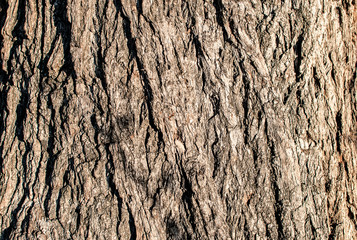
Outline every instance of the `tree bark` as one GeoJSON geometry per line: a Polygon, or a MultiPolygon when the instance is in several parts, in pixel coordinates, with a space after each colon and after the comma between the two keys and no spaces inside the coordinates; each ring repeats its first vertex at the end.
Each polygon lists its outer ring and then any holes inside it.
{"type": "Polygon", "coordinates": [[[357,38],[357,3],[353,0],[235,0],[176,0],[172,1],[144,0],[49,0],[2,0],[0,4],[0,81],[0,235],[4,239],[357,239],[357,103],[356,98],[357,38]]]}

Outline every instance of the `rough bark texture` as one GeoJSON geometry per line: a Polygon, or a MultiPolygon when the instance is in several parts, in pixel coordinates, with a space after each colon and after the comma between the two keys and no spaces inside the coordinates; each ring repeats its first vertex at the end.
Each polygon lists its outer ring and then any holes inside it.
{"type": "Polygon", "coordinates": [[[357,165],[356,38],[357,6],[355,0],[210,0],[142,0],[1,0],[0,5],[0,81],[0,234],[2,239],[292,239],[357,239],[357,165]]]}

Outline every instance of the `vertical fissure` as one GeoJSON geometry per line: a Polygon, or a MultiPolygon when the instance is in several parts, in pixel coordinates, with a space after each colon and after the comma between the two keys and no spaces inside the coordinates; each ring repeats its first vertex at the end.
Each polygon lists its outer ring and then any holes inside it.
{"type": "Polygon", "coordinates": [[[61,36],[62,40],[63,53],[64,59],[64,63],[61,67],[59,72],[64,71],[67,76],[71,76],[73,80],[74,92],[76,94],[76,81],[77,76],[74,65],[73,58],[71,51],[72,26],[68,19],[67,14],[67,7],[68,3],[67,0],[51,0],[52,4],[54,8],[53,18],[56,29],[56,35],[61,36]]]}
{"type": "Polygon", "coordinates": [[[53,172],[55,167],[55,163],[60,152],[55,153],[56,139],[56,132],[55,119],[56,113],[55,115],[55,110],[53,107],[51,95],[50,93],[48,97],[48,102],[47,102],[49,109],[51,109],[51,119],[49,124],[48,127],[49,136],[48,137],[47,150],[48,156],[47,160],[46,169],[45,182],[48,188],[48,190],[44,201],[45,215],[47,217],[49,217],[49,212],[50,208],[49,204],[52,194],[53,189],[52,182],[53,172]]]}
{"type": "Polygon", "coordinates": [[[129,17],[124,13],[122,2],[119,0],[115,0],[114,2],[117,10],[120,14],[123,21],[123,27],[125,36],[127,40],[127,45],[130,55],[129,62],[135,59],[138,69],[139,73],[143,82],[144,94],[145,94],[146,102],[148,113],[149,124],[158,135],[158,145],[160,149],[162,143],[164,148],[163,134],[162,132],[155,123],[152,106],[153,96],[151,85],[143,64],[140,59],[138,55],[135,39],[132,35],[131,24],[129,17]]]}
{"type": "MultiPolygon", "coordinates": [[[[186,213],[188,213],[189,217],[189,222],[192,228],[193,232],[194,233],[195,233],[197,228],[196,225],[194,209],[193,202],[194,193],[192,188],[192,184],[189,179],[183,166],[182,158],[176,152],[175,157],[181,172],[183,180],[183,187],[184,191],[182,195],[182,200],[184,201],[185,205],[184,205],[186,213]]],[[[190,236],[189,232],[188,233],[190,236]]]]}
{"type": "Polygon", "coordinates": [[[130,240],[135,240],[137,239],[137,235],[135,221],[132,213],[130,208],[129,207],[128,203],[127,206],[129,217],[129,222],[130,236],[130,240]]]}
{"type": "MultiPolygon", "coordinates": [[[[243,82],[243,87],[244,85],[243,92],[243,99],[242,104],[244,112],[243,122],[244,128],[244,143],[247,144],[249,143],[249,107],[250,89],[250,84],[249,80],[244,72],[243,73],[243,78],[242,76],[243,82]]],[[[243,62],[242,60],[239,64],[241,69],[243,70],[244,69],[243,62]]]]}
{"type": "Polygon", "coordinates": [[[123,201],[121,197],[118,189],[115,183],[114,178],[115,168],[113,156],[110,150],[110,144],[106,144],[105,146],[105,150],[107,154],[108,160],[108,161],[105,167],[106,168],[107,182],[111,191],[111,194],[116,197],[118,204],[118,217],[119,219],[117,225],[118,223],[117,230],[121,220],[122,212],[122,207],[123,201]]]}
{"type": "Polygon", "coordinates": [[[296,77],[296,82],[300,82],[301,76],[301,64],[303,59],[302,54],[303,49],[302,48],[302,44],[304,40],[304,37],[302,33],[298,38],[296,43],[294,47],[294,52],[295,50],[296,57],[294,61],[294,69],[296,77]]]}
{"type": "Polygon", "coordinates": [[[342,129],[342,114],[340,110],[336,115],[336,124],[337,128],[336,135],[336,144],[337,152],[340,153],[341,153],[341,145],[342,129]]]}
{"type": "MultiPolygon", "coordinates": [[[[6,83],[8,82],[8,77],[7,73],[3,70],[3,61],[2,54],[0,54],[0,82],[2,83],[0,87],[0,139],[2,139],[2,137],[5,132],[6,127],[5,125],[6,119],[6,115],[8,115],[7,102],[8,87],[6,83]]],[[[7,1],[0,1],[0,10],[1,8],[0,15],[0,49],[3,49],[3,41],[4,39],[2,34],[5,21],[7,17],[8,4],[7,1]]],[[[3,170],[3,165],[4,159],[3,157],[4,141],[0,142],[0,173],[1,175],[3,170]]],[[[0,180],[2,177],[0,174],[0,180]]]]}
{"type": "Polygon", "coordinates": [[[213,3],[214,9],[215,7],[216,15],[216,20],[218,24],[221,28],[223,32],[223,36],[224,42],[228,42],[228,43],[232,44],[232,41],[229,39],[227,31],[224,24],[224,13],[225,9],[223,4],[222,1],[223,0],[214,0],[213,3]]]}
{"type": "Polygon", "coordinates": [[[269,126],[268,125],[268,120],[266,120],[265,123],[265,133],[267,140],[268,145],[270,152],[270,158],[271,164],[270,168],[271,174],[270,178],[271,182],[271,185],[275,202],[274,207],[275,220],[277,225],[278,237],[280,239],[285,239],[284,229],[283,224],[283,205],[281,198],[280,189],[278,183],[278,179],[280,178],[279,173],[278,167],[275,162],[277,157],[276,152],[275,145],[273,139],[270,138],[270,134],[268,130],[269,126]]]}

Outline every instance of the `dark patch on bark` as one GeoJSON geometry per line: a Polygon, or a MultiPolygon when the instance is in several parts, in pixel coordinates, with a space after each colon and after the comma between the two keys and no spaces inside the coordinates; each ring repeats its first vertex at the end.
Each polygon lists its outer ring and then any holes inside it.
{"type": "Polygon", "coordinates": [[[51,4],[52,4],[54,8],[54,12],[53,17],[56,28],[56,35],[61,36],[62,40],[63,53],[64,57],[64,63],[60,70],[65,72],[69,76],[73,77],[74,89],[76,93],[76,88],[75,79],[78,78],[74,68],[74,64],[72,59],[71,48],[72,29],[72,25],[69,21],[67,15],[67,0],[51,0],[51,4]]]}
{"type": "Polygon", "coordinates": [[[130,237],[130,240],[135,240],[137,239],[137,235],[136,230],[135,221],[132,213],[127,203],[127,206],[129,217],[130,235],[131,233],[130,237]]]}
{"type": "Polygon", "coordinates": [[[302,44],[304,40],[304,37],[302,33],[298,38],[296,43],[294,47],[294,50],[297,57],[295,58],[294,63],[294,69],[296,77],[296,82],[299,82],[301,78],[301,63],[303,59],[302,56],[302,44]]]}
{"type": "Polygon", "coordinates": [[[341,152],[341,145],[342,129],[342,115],[340,111],[336,114],[336,124],[337,128],[336,137],[336,142],[337,150],[340,154],[341,152]]]}

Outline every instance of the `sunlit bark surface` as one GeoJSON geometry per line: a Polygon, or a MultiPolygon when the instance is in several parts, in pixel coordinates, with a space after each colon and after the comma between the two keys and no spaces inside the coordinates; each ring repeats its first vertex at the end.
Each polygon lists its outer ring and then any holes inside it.
{"type": "Polygon", "coordinates": [[[356,43],[357,3],[353,0],[193,0],[89,0],[1,0],[0,8],[0,238],[7,239],[357,239],[357,156],[356,43]]]}

